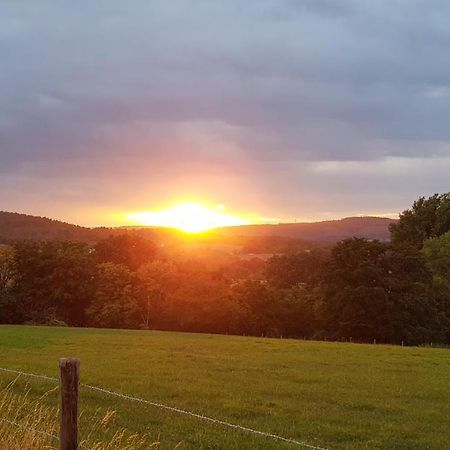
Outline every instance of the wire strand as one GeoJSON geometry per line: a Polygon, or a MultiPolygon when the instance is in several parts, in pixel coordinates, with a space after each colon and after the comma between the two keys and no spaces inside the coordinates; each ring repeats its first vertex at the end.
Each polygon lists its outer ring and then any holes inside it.
{"type": "MultiPolygon", "coordinates": [[[[3,422],[10,425],[15,426],[26,431],[27,431],[47,437],[54,440],[58,442],[60,441],[60,438],[57,436],[45,431],[30,427],[27,427],[17,422],[16,422],[4,417],[0,417],[0,422],[3,422]]],[[[82,450],[90,450],[90,448],[89,448],[84,445],[80,443],[79,446],[82,450]]]]}
{"type": "Polygon", "coordinates": [[[4,417],[0,417],[0,422],[3,422],[17,427],[24,430],[50,438],[56,441],[59,441],[59,437],[48,432],[36,429],[31,427],[27,427],[17,422],[15,422],[11,420],[4,417]]]}
{"type": "MultiPolygon", "coordinates": [[[[232,423],[193,412],[164,404],[143,399],[126,394],[124,394],[96,386],[82,383],[80,383],[80,386],[90,390],[99,392],[125,400],[132,401],[155,407],[179,414],[188,416],[219,425],[268,438],[295,445],[312,450],[328,450],[325,448],[316,446],[306,443],[306,442],[284,437],[273,433],[257,430],[237,424],[232,423]]],[[[39,375],[18,370],[5,368],[0,367],[0,371],[16,374],[47,381],[60,381],[55,377],[51,377],[44,375],[39,375]]]]}

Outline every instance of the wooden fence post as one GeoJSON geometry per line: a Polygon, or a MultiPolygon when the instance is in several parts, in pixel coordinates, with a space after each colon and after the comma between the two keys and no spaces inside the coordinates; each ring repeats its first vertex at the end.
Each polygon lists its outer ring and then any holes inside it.
{"type": "Polygon", "coordinates": [[[79,373],[80,363],[79,359],[73,358],[61,358],[59,361],[60,377],[60,450],[78,450],[78,401],[79,379],[79,373]]]}

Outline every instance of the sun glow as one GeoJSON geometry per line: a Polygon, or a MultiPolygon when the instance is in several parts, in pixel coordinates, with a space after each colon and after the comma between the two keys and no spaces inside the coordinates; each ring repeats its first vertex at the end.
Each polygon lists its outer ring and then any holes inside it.
{"type": "Polygon", "coordinates": [[[197,233],[220,227],[228,226],[245,225],[251,222],[238,216],[225,213],[225,206],[221,204],[214,207],[208,207],[203,204],[194,202],[187,202],[159,211],[145,211],[130,213],[126,217],[136,224],[148,226],[157,226],[174,228],[191,233],[197,233]]]}

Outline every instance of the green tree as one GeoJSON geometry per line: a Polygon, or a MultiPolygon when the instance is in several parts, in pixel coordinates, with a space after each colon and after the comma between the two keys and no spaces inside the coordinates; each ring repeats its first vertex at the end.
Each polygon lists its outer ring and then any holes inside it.
{"type": "Polygon", "coordinates": [[[399,220],[396,224],[392,224],[390,228],[392,242],[396,244],[405,243],[421,248],[425,239],[436,237],[450,231],[450,193],[436,194],[426,199],[422,197],[415,201],[410,209],[406,210],[400,214],[399,220]]]}
{"type": "Polygon", "coordinates": [[[240,306],[240,323],[239,327],[240,333],[260,336],[261,335],[275,337],[294,337],[313,336],[315,324],[314,297],[304,286],[296,286],[290,289],[280,289],[264,282],[248,280],[234,286],[232,291],[233,303],[240,306]]]}
{"type": "Polygon", "coordinates": [[[133,274],[125,265],[110,263],[102,263],[97,266],[97,270],[96,287],[93,299],[87,311],[88,321],[89,325],[108,328],[138,328],[142,320],[140,307],[137,296],[135,279],[133,274]]]}
{"type": "Polygon", "coordinates": [[[140,311],[142,316],[142,326],[146,329],[163,326],[165,319],[165,313],[167,305],[167,297],[173,294],[177,287],[179,286],[180,278],[177,268],[173,262],[155,260],[140,267],[136,274],[140,307],[140,311]]]}
{"type": "Polygon", "coordinates": [[[409,245],[394,246],[389,245],[383,259],[383,265],[386,275],[384,282],[384,289],[388,293],[391,304],[390,305],[388,325],[386,337],[386,341],[399,343],[401,341],[411,344],[427,343],[438,340],[442,342],[442,324],[439,319],[438,306],[432,288],[432,275],[426,266],[424,257],[416,247],[409,245]]]}
{"type": "Polygon", "coordinates": [[[98,242],[95,247],[95,254],[97,262],[101,263],[108,262],[116,264],[121,264],[127,266],[130,270],[135,271],[141,266],[155,259],[157,252],[155,244],[151,241],[135,234],[123,234],[116,236],[111,236],[98,242]]]}
{"type": "Polygon", "coordinates": [[[320,298],[320,291],[315,287],[298,285],[286,290],[279,292],[282,296],[283,316],[283,335],[287,337],[317,337],[320,333],[320,318],[318,314],[320,298]]]}
{"type": "Polygon", "coordinates": [[[182,330],[196,332],[236,332],[238,320],[239,307],[231,302],[229,284],[222,272],[216,265],[209,262],[189,260],[177,261],[176,268],[176,282],[168,292],[165,302],[165,326],[182,330]]]}
{"type": "Polygon", "coordinates": [[[328,334],[334,338],[352,338],[367,341],[374,339],[389,342],[397,342],[404,341],[411,344],[427,342],[439,333],[438,312],[431,288],[432,278],[419,251],[413,246],[393,246],[376,241],[370,241],[355,238],[341,242],[333,249],[330,262],[325,273],[322,287],[324,292],[323,313],[328,334]]]}
{"type": "Polygon", "coordinates": [[[314,285],[319,282],[323,269],[329,256],[326,250],[316,249],[309,252],[304,252],[292,254],[275,255],[267,261],[265,272],[265,276],[270,283],[279,288],[288,288],[302,284],[307,284],[314,285]]]}
{"type": "Polygon", "coordinates": [[[13,280],[14,276],[15,264],[15,255],[14,250],[12,247],[4,245],[0,245],[0,292],[4,291],[11,287],[13,280]]]}
{"type": "Polygon", "coordinates": [[[0,245],[0,323],[9,323],[14,322],[16,318],[15,306],[15,300],[12,294],[12,290],[14,278],[15,266],[15,256],[13,248],[9,246],[0,245]]]}
{"type": "Polygon", "coordinates": [[[280,298],[277,294],[276,290],[259,281],[248,280],[234,286],[232,295],[235,302],[240,305],[242,312],[241,323],[239,327],[242,333],[253,335],[277,336],[282,334],[281,327],[279,305],[280,298]]]}
{"type": "Polygon", "coordinates": [[[426,259],[427,264],[434,276],[446,281],[450,283],[450,231],[438,237],[427,239],[424,243],[423,249],[422,251],[426,259]]]}
{"type": "Polygon", "coordinates": [[[51,320],[61,320],[70,325],[85,325],[85,310],[92,297],[95,272],[91,249],[87,244],[67,241],[25,241],[14,244],[16,262],[15,271],[14,293],[18,303],[18,312],[23,320],[30,320],[40,322],[51,320]]]}
{"type": "Polygon", "coordinates": [[[323,314],[328,335],[334,338],[342,338],[340,337],[368,340],[384,336],[389,306],[389,299],[382,286],[384,275],[380,260],[386,249],[386,245],[377,241],[371,242],[364,239],[350,239],[337,244],[332,251],[331,258],[324,274],[323,287],[324,293],[323,314]]]}
{"type": "Polygon", "coordinates": [[[424,243],[422,252],[425,258],[427,266],[433,275],[433,287],[437,302],[440,314],[446,342],[450,342],[450,232],[435,238],[427,239],[424,243]]]}

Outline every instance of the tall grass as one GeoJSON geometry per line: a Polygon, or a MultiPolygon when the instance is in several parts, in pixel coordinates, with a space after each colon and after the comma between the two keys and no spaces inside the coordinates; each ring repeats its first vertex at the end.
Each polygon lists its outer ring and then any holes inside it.
{"type": "MultiPolygon", "coordinates": [[[[53,393],[58,387],[48,391],[38,399],[32,399],[28,387],[21,393],[17,393],[17,387],[14,380],[0,391],[0,449],[5,450],[56,450],[60,447],[57,439],[58,431],[58,422],[59,412],[57,408],[47,406],[42,403],[43,398],[53,393]]],[[[113,424],[116,413],[110,409],[104,410],[98,409],[89,420],[90,426],[89,430],[83,430],[85,436],[81,442],[81,448],[86,448],[92,450],[123,450],[158,449],[160,443],[138,434],[129,432],[125,429],[117,428],[107,442],[101,442],[94,438],[106,430],[113,424]]],[[[85,414],[82,410],[81,415],[85,414]]]]}

